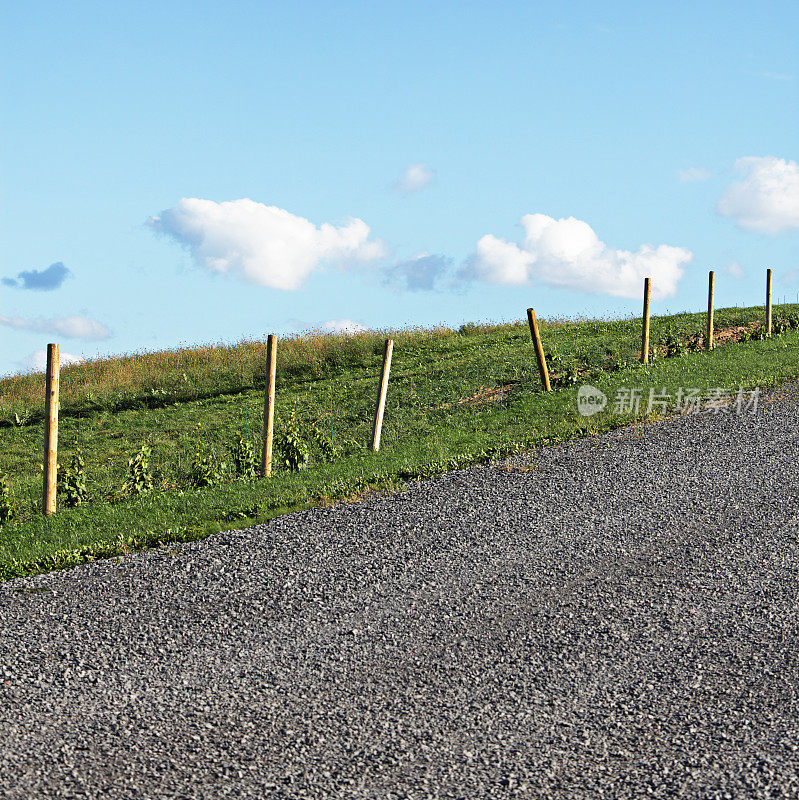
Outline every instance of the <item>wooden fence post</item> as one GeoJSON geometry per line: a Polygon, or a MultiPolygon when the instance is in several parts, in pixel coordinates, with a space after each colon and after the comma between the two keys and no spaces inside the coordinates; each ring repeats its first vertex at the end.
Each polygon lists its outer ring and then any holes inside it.
{"type": "Polygon", "coordinates": [[[767,271],[766,303],[766,328],[767,336],[771,336],[772,332],[772,270],[770,267],[767,271]]]}
{"type": "Polygon", "coordinates": [[[707,325],[707,349],[709,350],[713,349],[714,339],[714,271],[709,271],[708,298],[707,325]]]}
{"type": "Polygon", "coordinates": [[[393,347],[393,340],[387,339],[385,344],[385,348],[379,386],[377,402],[374,420],[372,442],[372,450],[376,452],[379,450],[388,383],[393,347]]]}
{"type": "Polygon", "coordinates": [[[58,432],[59,393],[60,383],[60,345],[50,343],[47,347],[47,359],[44,439],[43,492],[43,515],[51,515],[56,511],[57,501],[57,454],[58,432]]]}
{"type": "Polygon", "coordinates": [[[648,276],[644,282],[643,314],[642,323],[642,341],[641,362],[645,364],[649,362],[650,319],[650,305],[651,281],[648,276]]]}
{"type": "Polygon", "coordinates": [[[551,391],[551,387],[544,353],[541,341],[534,309],[528,307],[527,312],[528,322],[533,342],[539,370],[542,385],[545,391],[551,391]]]}
{"type": "Polygon", "coordinates": [[[274,415],[276,368],[276,350],[277,336],[272,334],[268,336],[267,347],[267,375],[265,388],[264,411],[262,434],[262,447],[261,472],[264,477],[271,476],[274,415]]]}

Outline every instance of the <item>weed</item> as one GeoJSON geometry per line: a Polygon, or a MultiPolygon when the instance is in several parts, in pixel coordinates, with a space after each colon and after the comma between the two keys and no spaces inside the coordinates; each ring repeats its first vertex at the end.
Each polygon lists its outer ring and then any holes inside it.
{"type": "Polygon", "coordinates": [[[7,477],[2,473],[0,473],[0,528],[2,524],[12,519],[16,516],[16,508],[12,500],[9,483],[7,477]]]}
{"type": "Polygon", "coordinates": [[[197,488],[203,488],[215,486],[221,483],[224,479],[227,469],[227,464],[216,460],[212,455],[202,456],[198,450],[189,470],[189,480],[192,487],[197,488]]]}
{"type": "Polygon", "coordinates": [[[702,333],[694,333],[687,336],[684,341],[684,345],[687,352],[691,353],[701,351],[704,349],[704,337],[702,333]]]}
{"type": "Polygon", "coordinates": [[[682,337],[669,328],[665,336],[659,339],[658,346],[664,349],[666,358],[676,357],[680,357],[684,355],[688,352],[684,341],[682,337]]]}
{"type": "Polygon", "coordinates": [[[247,479],[252,479],[256,477],[256,457],[254,448],[252,442],[244,439],[240,431],[236,431],[236,440],[231,453],[234,470],[237,476],[247,479]]]}
{"type": "Polygon", "coordinates": [[[580,378],[579,374],[576,368],[572,366],[566,366],[561,372],[552,376],[551,384],[556,388],[563,388],[574,385],[579,382],[580,378]]]}
{"type": "MultiPolygon", "coordinates": [[[[637,365],[639,363],[622,357],[618,356],[611,356],[604,366],[604,370],[610,373],[621,371],[637,365]]],[[[657,349],[655,348],[652,353],[652,359],[657,358],[657,349]]]]}
{"type": "Polygon", "coordinates": [[[302,436],[297,423],[296,415],[292,414],[291,418],[287,421],[277,438],[278,465],[290,471],[298,471],[307,467],[309,460],[309,448],[302,436]]]}
{"type": "Polygon", "coordinates": [[[130,496],[136,496],[150,491],[153,487],[153,477],[151,471],[150,459],[152,452],[150,447],[146,443],[142,443],[140,450],[127,462],[127,473],[123,487],[123,492],[130,496]]]}
{"type": "Polygon", "coordinates": [[[576,368],[573,364],[567,364],[555,349],[545,352],[545,358],[550,376],[550,382],[553,387],[558,388],[564,388],[576,384],[579,380],[579,374],[576,368]]]}
{"type": "Polygon", "coordinates": [[[549,371],[553,373],[557,372],[565,368],[565,363],[557,350],[552,349],[544,351],[545,360],[549,371]]]}
{"type": "Polygon", "coordinates": [[[32,410],[24,410],[21,414],[15,413],[13,415],[12,422],[14,426],[18,427],[22,427],[26,425],[31,418],[32,414],[32,410]]]}
{"type": "Polygon", "coordinates": [[[65,508],[74,508],[85,502],[87,498],[85,463],[78,445],[77,437],[74,437],[72,443],[72,455],[70,465],[61,472],[60,468],[58,474],[57,491],[65,508]]]}
{"type": "Polygon", "coordinates": [[[313,437],[320,449],[324,460],[330,462],[338,456],[338,451],[334,444],[327,433],[319,428],[315,423],[311,428],[311,432],[313,437]]]}

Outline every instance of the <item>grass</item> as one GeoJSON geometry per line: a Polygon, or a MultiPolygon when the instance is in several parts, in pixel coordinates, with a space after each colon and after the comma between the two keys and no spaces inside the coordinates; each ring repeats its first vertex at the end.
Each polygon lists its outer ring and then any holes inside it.
{"type": "MultiPolygon", "coordinates": [[[[647,416],[645,401],[636,414],[618,413],[613,401],[620,386],[640,388],[645,399],[650,389],[766,387],[799,377],[799,330],[794,328],[770,339],[735,343],[734,337],[710,353],[702,350],[666,359],[666,342],[688,342],[704,329],[704,314],[686,314],[653,318],[651,340],[661,355],[648,366],[639,365],[640,320],[554,320],[542,322],[541,335],[559,387],[549,394],[541,391],[526,322],[393,332],[394,354],[380,453],[368,449],[384,340],[388,332],[340,336],[305,335],[279,342],[276,429],[279,439],[294,422],[309,451],[308,467],[298,472],[278,468],[270,479],[241,479],[228,474],[209,488],[193,488],[191,475],[198,458],[229,465],[237,431],[259,452],[266,356],[266,342],[247,341],[233,347],[210,347],[136,355],[69,366],[61,372],[60,464],[68,465],[76,437],[86,464],[88,502],[46,518],[40,514],[44,379],[41,373],[0,379],[0,473],[7,475],[16,515],[0,528],[0,580],[45,571],[156,544],[200,538],[218,530],[247,526],[289,511],[395,488],[410,480],[519,451],[620,427],[647,416]],[[135,498],[122,491],[129,461],[145,442],[150,446],[154,489],[135,498]],[[578,415],[576,401],[577,386],[589,381],[611,399],[605,411],[591,418],[578,415]],[[331,442],[338,453],[329,459],[331,442]]],[[[716,329],[739,332],[763,317],[763,308],[717,310],[716,329]]],[[[799,306],[782,306],[773,316],[799,319],[799,306]]]]}

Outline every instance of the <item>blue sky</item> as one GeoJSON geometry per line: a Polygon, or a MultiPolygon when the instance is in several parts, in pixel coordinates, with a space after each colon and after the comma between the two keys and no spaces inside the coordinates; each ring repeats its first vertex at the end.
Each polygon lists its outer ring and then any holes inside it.
{"type": "Polygon", "coordinates": [[[799,294],[799,4],[793,2],[562,2],[245,3],[36,3],[5,5],[0,36],[3,121],[0,132],[0,375],[35,367],[50,340],[76,358],[222,342],[350,323],[375,328],[522,318],[529,305],[541,316],[640,314],[641,276],[653,274],[654,313],[703,308],[708,269],[716,269],[717,306],[762,301],[765,267],[774,267],[777,297],[799,294]]]}

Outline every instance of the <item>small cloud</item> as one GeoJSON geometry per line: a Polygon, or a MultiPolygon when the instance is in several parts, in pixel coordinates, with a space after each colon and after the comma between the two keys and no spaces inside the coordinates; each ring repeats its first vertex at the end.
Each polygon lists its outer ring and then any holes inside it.
{"type": "Polygon", "coordinates": [[[743,175],[743,180],[731,183],[718,202],[718,210],[721,215],[734,218],[741,229],[773,234],[799,228],[799,164],[795,162],[769,156],[739,158],[734,165],[735,170],[743,175]]]}
{"type": "Polygon", "coordinates": [[[407,167],[403,175],[395,185],[395,189],[405,194],[415,193],[428,185],[436,173],[426,163],[416,163],[407,167]]]}
{"type": "Polygon", "coordinates": [[[45,319],[41,318],[30,320],[17,317],[0,316],[0,325],[18,330],[25,330],[40,333],[57,334],[67,338],[79,338],[93,340],[108,339],[111,335],[111,331],[104,325],[96,321],[77,315],[61,318],[45,319]]]}
{"type": "Polygon", "coordinates": [[[382,258],[385,254],[385,246],[378,240],[369,240],[370,227],[360,219],[352,219],[340,226],[324,223],[318,227],[308,220],[276,207],[245,199],[217,203],[213,201],[195,198],[183,198],[177,205],[147,220],[147,225],[155,231],[170,237],[188,249],[196,265],[212,272],[235,275],[252,284],[276,289],[295,290],[300,289],[309,274],[326,263],[339,263],[347,260],[362,262],[382,258]]]}
{"type": "Polygon", "coordinates": [[[338,320],[332,320],[322,323],[320,328],[324,333],[354,334],[369,331],[369,328],[359,323],[349,319],[342,319],[338,320]]]}
{"type": "MultiPolygon", "coordinates": [[[[47,354],[45,350],[41,349],[35,351],[25,358],[20,364],[23,370],[37,372],[45,372],[47,365],[47,354]]],[[[73,355],[64,351],[60,351],[59,356],[59,362],[62,367],[79,363],[85,360],[83,357],[73,355]]]]}
{"type": "Polygon", "coordinates": [[[696,167],[689,167],[691,168],[676,170],[680,183],[699,182],[708,180],[711,176],[710,171],[704,168],[696,167]]]}
{"type": "Polygon", "coordinates": [[[794,283],[799,275],[799,269],[794,269],[782,275],[779,279],[780,283],[794,283]]]}
{"type": "Polygon", "coordinates": [[[38,291],[51,291],[59,288],[71,273],[62,262],[56,262],[43,270],[35,270],[18,272],[17,279],[2,278],[2,284],[10,287],[38,291]]]}
{"type": "Polygon", "coordinates": [[[737,279],[743,278],[745,275],[745,273],[739,262],[736,260],[727,265],[724,269],[729,275],[737,279]]]}
{"type": "Polygon", "coordinates": [[[794,75],[769,71],[759,71],[755,72],[749,71],[749,74],[754,76],[766,78],[771,80],[784,81],[790,81],[794,79],[794,75]]]}
{"type": "Polygon", "coordinates": [[[525,231],[525,238],[521,245],[503,240],[490,234],[483,236],[477,243],[476,251],[460,269],[460,278],[468,280],[478,280],[499,285],[526,285],[537,281],[550,286],[591,293],[602,293],[622,297],[640,297],[643,278],[651,277],[654,298],[659,299],[674,295],[683,272],[683,265],[691,261],[693,254],[685,248],[644,244],[635,252],[609,248],[586,222],[573,218],[556,220],[544,214],[532,214],[523,216],[521,224],[525,231]]]}
{"type": "Polygon", "coordinates": [[[385,283],[400,286],[411,291],[434,290],[437,283],[452,265],[452,259],[439,255],[422,254],[411,259],[392,265],[385,270],[385,283]]]}

